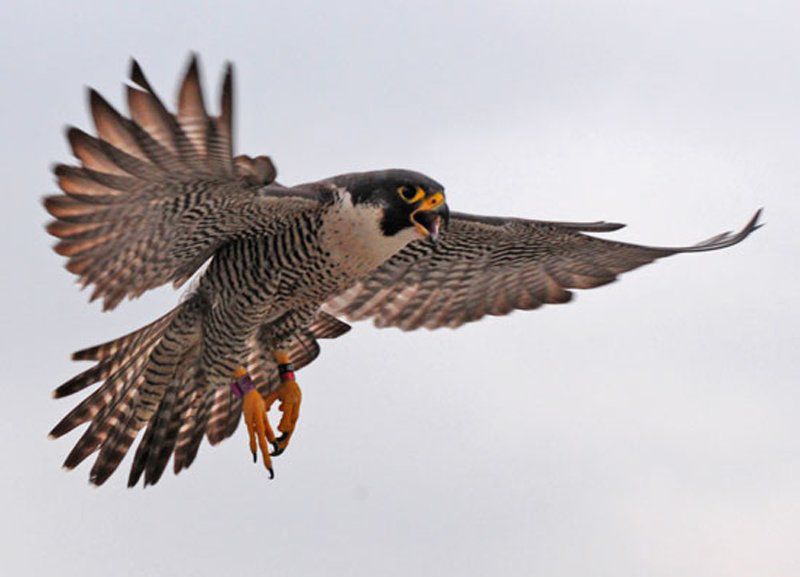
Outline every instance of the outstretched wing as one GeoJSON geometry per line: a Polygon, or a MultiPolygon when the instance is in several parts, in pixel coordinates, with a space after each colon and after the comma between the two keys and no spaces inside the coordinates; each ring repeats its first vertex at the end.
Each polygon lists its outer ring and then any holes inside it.
{"type": "Polygon", "coordinates": [[[356,321],[373,316],[375,325],[381,327],[394,326],[404,329],[455,327],[477,320],[486,315],[505,315],[515,309],[532,310],[546,303],[566,303],[572,298],[571,288],[592,288],[612,282],[620,274],[671,254],[716,250],[737,244],[758,228],[759,210],[739,233],[723,233],[691,247],[661,248],[610,241],[586,235],[581,232],[608,232],[624,226],[610,223],[564,223],[453,214],[450,226],[437,245],[427,242],[412,243],[369,276],[326,304],[324,309],[356,321]]]}
{"type": "Polygon", "coordinates": [[[56,220],[48,224],[48,232],[61,239],[55,246],[56,252],[69,258],[65,268],[79,276],[82,285],[95,285],[91,299],[103,298],[105,310],[113,308],[126,296],[133,297],[170,281],[178,285],[186,281],[222,243],[239,236],[268,232],[270,227],[292,212],[316,205],[315,193],[272,185],[276,171],[267,157],[233,157],[233,71],[229,64],[224,77],[219,116],[211,116],[206,112],[197,61],[193,56],[180,87],[176,114],[170,113],[153,90],[136,61],[132,62],[127,98],[130,118],[124,117],[94,90],[88,91],[97,137],[71,127],[66,133],[79,166],[59,164],[53,169],[63,194],[45,198],[45,207],[56,220]]]}

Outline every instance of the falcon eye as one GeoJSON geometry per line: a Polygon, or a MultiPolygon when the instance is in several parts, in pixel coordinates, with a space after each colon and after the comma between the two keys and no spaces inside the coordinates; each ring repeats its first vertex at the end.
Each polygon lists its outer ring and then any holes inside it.
{"type": "Polygon", "coordinates": [[[413,190],[405,186],[400,186],[397,190],[398,195],[402,198],[405,202],[410,204],[418,201],[425,196],[425,192],[421,187],[417,187],[413,190]]]}

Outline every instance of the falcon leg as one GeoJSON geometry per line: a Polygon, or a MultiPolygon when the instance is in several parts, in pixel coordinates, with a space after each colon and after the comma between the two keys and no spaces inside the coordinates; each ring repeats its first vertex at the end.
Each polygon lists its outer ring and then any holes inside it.
{"type": "Polygon", "coordinates": [[[282,416],[277,428],[282,434],[272,442],[274,449],[272,455],[277,457],[285,450],[294,431],[299,415],[302,393],[295,379],[294,368],[287,352],[282,350],[276,350],[273,354],[278,365],[281,382],[280,386],[266,398],[267,407],[271,406],[274,401],[279,401],[279,406],[282,416]]]}
{"type": "Polygon", "coordinates": [[[245,368],[239,366],[234,373],[234,380],[230,385],[232,393],[236,396],[242,398],[242,410],[249,437],[250,449],[255,463],[257,459],[257,449],[261,451],[264,466],[269,472],[271,478],[275,478],[268,443],[275,444],[276,438],[268,420],[267,413],[269,409],[269,405],[255,387],[245,368]]]}
{"type": "Polygon", "coordinates": [[[256,462],[258,452],[261,452],[264,466],[269,472],[270,478],[274,478],[271,456],[280,455],[286,448],[293,433],[298,419],[302,393],[295,379],[294,370],[287,352],[278,350],[273,353],[278,366],[281,382],[277,389],[265,397],[261,397],[245,367],[238,367],[234,373],[234,380],[230,383],[231,392],[242,400],[242,410],[249,437],[249,443],[254,462],[256,462]],[[277,428],[281,435],[276,437],[268,419],[269,410],[275,401],[279,402],[278,410],[283,414],[277,428]],[[270,443],[274,450],[270,453],[269,448],[270,443]]]}

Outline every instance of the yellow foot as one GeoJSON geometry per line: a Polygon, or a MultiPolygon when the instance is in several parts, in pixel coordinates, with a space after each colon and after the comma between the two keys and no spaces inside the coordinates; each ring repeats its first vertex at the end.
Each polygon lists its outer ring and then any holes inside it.
{"type": "Polygon", "coordinates": [[[269,395],[266,399],[267,406],[271,406],[275,400],[280,402],[278,409],[283,414],[277,428],[282,434],[273,441],[271,441],[274,449],[271,455],[278,456],[284,452],[294,431],[299,415],[299,411],[302,398],[302,393],[296,381],[292,377],[290,380],[286,380],[281,384],[279,388],[269,395]]]}
{"type": "Polygon", "coordinates": [[[257,461],[257,450],[260,449],[265,467],[269,472],[270,478],[274,478],[274,472],[272,466],[268,442],[273,444],[277,441],[267,418],[268,404],[256,389],[252,388],[243,395],[242,409],[249,436],[250,449],[253,456],[253,462],[257,461]]]}

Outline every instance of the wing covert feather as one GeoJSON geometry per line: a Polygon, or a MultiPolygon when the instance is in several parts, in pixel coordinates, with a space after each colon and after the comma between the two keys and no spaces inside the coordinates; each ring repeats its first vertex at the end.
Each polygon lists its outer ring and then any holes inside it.
{"type": "Polygon", "coordinates": [[[610,283],[620,274],[672,254],[716,250],[738,243],[760,226],[759,211],[738,234],[723,233],[696,245],[687,247],[654,247],[607,240],[587,235],[581,232],[606,232],[618,229],[625,225],[604,222],[582,223],[552,222],[470,215],[454,213],[449,227],[437,245],[424,241],[412,243],[363,280],[327,303],[324,310],[355,320],[372,317],[377,327],[395,326],[407,331],[419,328],[457,327],[489,315],[505,315],[514,310],[532,310],[544,304],[568,302],[573,296],[569,289],[587,289],[610,283]]]}

